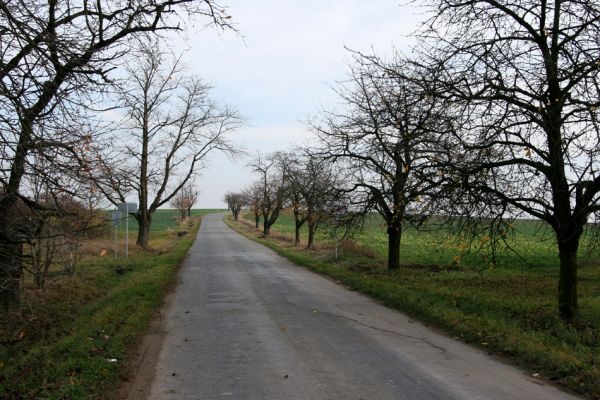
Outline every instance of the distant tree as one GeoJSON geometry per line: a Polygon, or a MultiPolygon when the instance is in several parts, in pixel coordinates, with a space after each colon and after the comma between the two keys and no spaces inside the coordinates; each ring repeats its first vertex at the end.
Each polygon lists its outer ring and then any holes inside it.
{"type": "Polygon", "coordinates": [[[510,0],[435,0],[432,9],[434,16],[424,34],[427,38],[421,43],[432,65],[443,68],[443,74],[435,77],[439,96],[451,100],[460,129],[456,129],[453,175],[461,177],[460,182],[472,203],[484,205],[473,211],[503,216],[528,215],[548,223],[554,231],[560,260],[558,306],[561,318],[570,322],[577,312],[577,253],[582,235],[591,216],[600,212],[599,131],[598,109],[600,105],[600,22],[600,3],[595,0],[568,1],[510,0]]]}
{"type": "MultiPolygon", "coordinates": [[[[229,19],[223,8],[209,0],[166,0],[127,2],[108,0],[89,2],[52,1],[46,2],[24,0],[20,1],[3,1],[0,7],[0,135],[0,179],[2,193],[0,197],[0,302],[6,306],[17,301],[23,260],[23,243],[28,240],[27,232],[21,230],[18,215],[23,205],[29,209],[39,208],[22,187],[27,177],[34,174],[44,175],[47,170],[35,169],[34,154],[53,162],[50,170],[64,170],[65,174],[85,176],[86,146],[93,144],[89,129],[81,129],[86,118],[84,108],[90,104],[98,104],[95,90],[110,80],[110,72],[128,50],[128,46],[133,36],[165,30],[180,29],[182,15],[206,16],[208,23],[224,28],[230,26],[229,19]]],[[[70,190],[64,183],[54,181],[53,186],[58,189],[70,190]]]]}
{"type": "Polygon", "coordinates": [[[241,193],[237,193],[227,192],[224,197],[224,201],[227,203],[229,211],[230,209],[233,216],[236,221],[238,220],[239,214],[241,210],[244,205],[244,195],[241,193]]]}
{"type": "MultiPolygon", "coordinates": [[[[129,78],[125,87],[118,94],[129,116],[123,131],[127,133],[127,142],[122,142],[121,153],[115,162],[105,165],[102,189],[113,204],[123,202],[130,191],[136,193],[139,203],[138,211],[133,214],[139,225],[137,244],[145,249],[148,245],[151,219],[157,209],[170,201],[187,184],[194,178],[212,152],[217,151],[233,154],[236,150],[228,135],[240,125],[241,119],[237,112],[229,107],[220,107],[210,99],[208,86],[195,77],[184,76],[177,59],[169,63],[167,54],[154,42],[143,42],[141,46],[141,56],[136,58],[135,65],[128,67],[129,78]],[[180,176],[180,182],[172,187],[171,182],[174,176],[180,176]]],[[[114,142],[118,145],[119,139],[115,138],[114,142]]]]}
{"type": "Polygon", "coordinates": [[[308,154],[305,159],[301,176],[302,181],[301,190],[306,206],[306,212],[308,227],[308,233],[307,248],[313,248],[315,235],[319,226],[323,223],[331,220],[335,218],[332,212],[340,211],[335,209],[338,206],[345,203],[344,194],[341,188],[344,174],[332,164],[330,160],[321,158],[308,154]]]}
{"type": "Polygon", "coordinates": [[[302,195],[303,178],[301,175],[300,161],[294,152],[285,153],[281,151],[278,158],[283,173],[285,184],[284,191],[293,211],[295,230],[295,245],[300,245],[300,232],[307,220],[307,212],[306,204],[302,195]]]}
{"type": "Polygon", "coordinates": [[[348,191],[353,191],[360,204],[353,205],[366,211],[375,209],[387,224],[388,246],[388,269],[393,270],[400,266],[400,245],[404,226],[412,215],[430,212],[433,199],[440,190],[444,178],[438,174],[436,158],[446,153],[440,151],[445,133],[452,128],[442,100],[431,95],[426,77],[431,71],[424,71],[400,57],[390,63],[377,58],[356,55],[351,73],[351,83],[336,91],[346,106],[341,112],[332,111],[324,113],[321,121],[312,124],[312,128],[321,141],[323,157],[333,160],[351,174],[348,191]]]}
{"type": "Polygon", "coordinates": [[[280,161],[280,154],[274,153],[264,157],[259,155],[250,165],[251,169],[260,177],[257,183],[260,193],[260,205],[261,215],[263,219],[263,234],[269,237],[271,227],[276,221],[285,203],[285,183],[280,161]]]}
{"type": "Polygon", "coordinates": [[[170,204],[178,210],[179,210],[182,223],[186,218],[191,218],[191,211],[192,207],[196,204],[198,197],[199,193],[194,187],[192,183],[188,183],[181,188],[171,200],[170,204]]]}
{"type": "Polygon", "coordinates": [[[300,230],[306,222],[308,226],[308,235],[307,248],[313,248],[315,234],[319,224],[328,220],[332,217],[330,212],[341,195],[338,184],[339,171],[336,171],[330,161],[311,154],[306,150],[298,149],[282,158],[282,165],[284,172],[287,196],[291,203],[295,221],[295,245],[300,244],[300,230]]]}
{"type": "Polygon", "coordinates": [[[256,182],[247,188],[243,191],[244,203],[249,207],[252,212],[254,216],[255,224],[255,229],[259,229],[260,219],[262,215],[262,210],[261,206],[262,194],[261,186],[260,182],[256,182]]]}
{"type": "Polygon", "coordinates": [[[200,192],[196,190],[194,190],[192,186],[188,184],[188,187],[183,189],[185,195],[188,199],[186,207],[187,215],[187,219],[191,218],[191,211],[193,206],[197,203],[200,192]]]}

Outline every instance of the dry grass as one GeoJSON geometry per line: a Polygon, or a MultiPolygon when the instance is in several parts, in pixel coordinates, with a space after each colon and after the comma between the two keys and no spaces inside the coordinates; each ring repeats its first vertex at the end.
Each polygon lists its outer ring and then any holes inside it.
{"type": "Polygon", "coordinates": [[[179,225],[152,232],[149,252],[135,246],[135,235],[130,236],[130,256],[128,260],[113,257],[114,236],[110,235],[84,241],[80,250],[83,257],[73,274],[55,273],[41,290],[35,287],[30,276],[24,276],[22,306],[6,314],[0,320],[0,399],[74,399],[109,398],[109,391],[118,384],[120,371],[131,348],[146,328],[153,313],[160,305],[166,287],[174,281],[177,266],[191,244],[198,225],[196,219],[195,226],[179,225]],[[107,364],[106,359],[118,359],[119,363],[107,364]],[[100,256],[102,249],[108,250],[106,255],[100,256]]]}
{"type": "Polygon", "coordinates": [[[349,241],[343,241],[341,247],[343,251],[349,252],[353,254],[369,258],[375,259],[379,257],[376,251],[370,248],[363,245],[358,244],[357,242],[348,240],[349,241]]]}

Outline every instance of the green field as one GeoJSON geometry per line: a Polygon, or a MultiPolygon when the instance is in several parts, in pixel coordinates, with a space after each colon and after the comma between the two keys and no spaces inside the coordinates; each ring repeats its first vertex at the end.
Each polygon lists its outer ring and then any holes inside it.
{"type": "Polygon", "coordinates": [[[159,210],[156,215],[154,228],[150,240],[150,252],[134,247],[135,227],[131,227],[130,259],[114,258],[111,253],[100,257],[99,250],[112,244],[111,238],[100,237],[85,242],[82,251],[86,253],[73,275],[68,276],[58,275],[53,277],[43,289],[35,289],[25,276],[21,310],[16,310],[4,315],[0,322],[0,399],[111,399],[127,368],[128,360],[156,311],[161,305],[167,289],[175,282],[178,265],[193,242],[199,225],[199,217],[215,210],[194,210],[194,220],[181,225],[174,219],[172,210],[159,210]]]}
{"type": "MultiPolygon", "coordinates": [[[[558,262],[558,255],[553,234],[544,223],[530,220],[518,220],[513,225],[514,231],[509,234],[506,240],[510,248],[499,246],[495,265],[490,265],[491,260],[489,251],[478,252],[477,248],[480,244],[479,240],[474,241],[469,250],[469,239],[462,240],[441,226],[428,226],[418,229],[410,225],[405,228],[402,239],[401,260],[402,264],[423,264],[448,265],[456,263],[458,256],[460,265],[478,269],[487,269],[495,267],[522,269],[546,269],[550,272],[556,269],[558,262]]],[[[359,245],[369,248],[381,257],[387,257],[387,237],[383,220],[376,214],[365,220],[363,231],[355,239],[359,245]]],[[[579,256],[580,264],[587,265],[600,261],[600,248],[594,247],[584,240],[580,247],[579,256]]],[[[283,212],[274,226],[279,233],[294,235],[294,222],[293,213],[283,212]]],[[[332,232],[322,228],[317,234],[317,241],[323,243],[332,243],[332,232]]],[[[305,239],[307,235],[307,229],[304,225],[301,236],[305,239]]],[[[245,213],[244,218],[249,221],[253,221],[253,216],[245,213]]]]}
{"type": "MultiPolygon", "coordinates": [[[[438,227],[423,231],[407,229],[402,239],[401,258],[406,267],[389,274],[384,267],[388,244],[380,218],[374,217],[366,222],[364,230],[356,238],[356,243],[343,249],[340,260],[334,260],[330,234],[323,231],[316,237],[322,248],[313,252],[294,247],[289,239],[293,234],[293,215],[285,212],[273,227],[275,236],[279,233],[288,236],[287,240],[263,239],[247,225],[238,224],[238,228],[297,262],[336,279],[385,303],[443,329],[451,335],[500,355],[508,356],[531,371],[595,399],[600,399],[600,271],[598,251],[585,243],[581,246],[579,280],[579,316],[573,325],[566,325],[559,319],[557,309],[558,259],[552,238],[536,221],[516,221],[513,234],[507,236],[507,242],[514,250],[500,250],[496,263],[492,265],[489,258],[465,246],[467,242],[438,227]]],[[[252,216],[244,215],[249,222],[252,216]]]]}
{"type": "MultiPolygon", "coordinates": [[[[175,229],[178,225],[180,221],[180,214],[178,210],[174,209],[159,209],[153,216],[151,223],[150,231],[156,231],[154,232],[163,231],[169,229],[175,229]]],[[[130,216],[128,224],[130,234],[137,234],[138,224],[134,217],[130,216]]],[[[208,212],[215,212],[226,211],[224,210],[216,210],[194,209],[191,211],[192,217],[204,215],[208,212]]],[[[123,217],[119,226],[119,232],[125,232],[126,221],[123,217]]],[[[108,213],[107,222],[110,223],[110,210],[108,213]]]]}

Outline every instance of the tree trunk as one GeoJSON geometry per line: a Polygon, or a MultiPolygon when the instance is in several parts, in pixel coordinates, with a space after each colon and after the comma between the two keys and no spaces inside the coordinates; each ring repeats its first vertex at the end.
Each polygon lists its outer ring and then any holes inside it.
{"type": "Polygon", "coordinates": [[[301,221],[299,217],[299,213],[295,210],[294,209],[295,227],[295,246],[298,246],[300,243],[300,231],[304,221],[301,221]]]}
{"type": "MultiPolygon", "coordinates": [[[[0,241],[0,303],[6,311],[10,306],[19,304],[19,297],[20,281],[22,269],[23,247],[21,243],[11,243],[11,240],[7,240],[3,237],[0,241]]],[[[6,230],[0,233],[4,237],[6,234],[6,230]]]]}
{"type": "Polygon", "coordinates": [[[146,212],[140,212],[136,218],[138,225],[138,235],[137,240],[135,244],[145,249],[148,249],[149,234],[151,222],[151,217],[150,213],[146,212]]]}
{"type": "Polygon", "coordinates": [[[19,137],[19,142],[16,149],[10,170],[10,176],[7,185],[3,187],[3,192],[0,198],[0,303],[6,310],[11,305],[19,305],[20,281],[22,271],[23,249],[22,243],[15,233],[18,227],[15,218],[17,208],[18,196],[21,181],[25,173],[25,161],[28,153],[29,143],[33,130],[32,126],[37,114],[29,114],[23,123],[19,137]]]}
{"type": "Polygon", "coordinates": [[[255,229],[259,230],[260,218],[260,214],[255,213],[255,229]]]}
{"type": "Polygon", "coordinates": [[[149,151],[149,116],[148,101],[146,100],[143,105],[143,121],[141,141],[142,147],[140,157],[140,180],[138,193],[139,205],[138,212],[136,216],[136,219],[138,223],[138,235],[136,245],[145,249],[148,247],[150,221],[148,189],[149,180],[148,175],[149,151]]]}
{"type": "Polygon", "coordinates": [[[300,244],[300,233],[301,225],[299,225],[296,221],[295,230],[295,236],[294,245],[297,246],[300,244]]]}
{"type": "Polygon", "coordinates": [[[273,223],[266,217],[264,217],[263,220],[263,233],[265,236],[269,236],[271,233],[271,225],[273,225],[273,223]]]}
{"type": "Polygon", "coordinates": [[[238,221],[239,215],[240,210],[238,209],[237,209],[233,211],[234,220],[237,221],[238,221]]]}
{"type": "Polygon", "coordinates": [[[280,209],[276,209],[271,212],[272,213],[267,213],[263,211],[262,216],[263,214],[263,228],[264,236],[269,236],[272,225],[274,225],[278,218],[279,212],[280,209]]]}
{"type": "Polygon", "coordinates": [[[187,208],[187,216],[190,220],[191,216],[191,208],[187,208]]]}
{"type": "Polygon", "coordinates": [[[312,249],[314,245],[314,238],[316,231],[316,223],[312,222],[308,222],[308,238],[307,249],[312,249]]]}
{"type": "Polygon", "coordinates": [[[402,232],[402,228],[401,225],[397,226],[392,225],[388,227],[387,231],[388,235],[388,270],[395,270],[399,268],[400,264],[400,248],[402,232]]]}
{"type": "Polygon", "coordinates": [[[262,214],[263,216],[263,232],[264,236],[269,236],[271,227],[275,222],[278,214],[274,211],[270,213],[266,212],[263,210],[262,214]]]}
{"type": "MultiPolygon", "coordinates": [[[[178,210],[180,211],[181,217],[181,222],[184,222],[186,213],[187,212],[183,209],[178,210]]],[[[139,233],[138,234],[139,236],[139,233]]]]}
{"type": "Polygon", "coordinates": [[[579,237],[575,240],[571,239],[570,241],[559,245],[560,270],[559,275],[559,293],[558,306],[560,315],[563,320],[567,322],[571,322],[575,316],[578,308],[577,291],[577,250],[579,242],[579,237]]]}

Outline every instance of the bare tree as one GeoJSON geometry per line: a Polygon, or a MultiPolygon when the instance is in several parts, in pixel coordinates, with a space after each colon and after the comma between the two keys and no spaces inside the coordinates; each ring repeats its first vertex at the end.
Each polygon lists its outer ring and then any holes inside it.
{"type": "MultiPolygon", "coordinates": [[[[126,3],[112,0],[101,0],[94,2],[23,1],[3,1],[0,5],[0,148],[1,155],[0,182],[2,189],[0,200],[0,302],[7,304],[17,301],[22,259],[22,244],[28,238],[19,221],[19,203],[36,208],[35,203],[21,187],[26,175],[44,173],[36,169],[31,157],[35,153],[52,161],[56,168],[64,168],[64,161],[82,159],[80,144],[90,142],[89,131],[81,130],[79,123],[73,124],[73,120],[80,121],[81,106],[96,103],[90,91],[107,81],[111,70],[122,55],[127,52],[128,39],[136,34],[179,28],[178,15],[200,15],[208,18],[208,22],[221,27],[229,27],[229,18],[224,9],[211,1],[175,0],[139,1],[126,3]]],[[[84,170],[70,167],[66,172],[86,174],[84,170]]],[[[61,182],[54,182],[55,186],[67,189],[61,182]]]]}
{"type": "Polygon", "coordinates": [[[550,2],[543,0],[439,0],[434,3],[435,17],[430,21],[423,46],[428,47],[430,60],[444,68],[439,94],[453,101],[458,121],[462,120],[461,130],[457,130],[454,174],[462,177],[461,183],[473,200],[489,205],[493,212],[511,216],[528,215],[546,222],[552,227],[556,239],[560,261],[558,306],[562,319],[569,321],[575,316],[577,308],[577,253],[582,235],[590,217],[600,211],[599,137],[598,110],[600,103],[600,48],[597,41],[600,36],[600,3],[594,0],[559,0],[550,2]]]}
{"type": "Polygon", "coordinates": [[[263,232],[265,236],[269,236],[271,227],[277,220],[285,202],[285,183],[278,152],[265,157],[259,155],[250,165],[250,166],[259,177],[259,181],[256,183],[260,193],[260,205],[261,215],[263,219],[263,232]]]}
{"type": "Polygon", "coordinates": [[[285,185],[284,189],[286,198],[290,202],[294,217],[295,233],[295,245],[300,245],[300,232],[307,220],[307,208],[301,192],[303,181],[300,171],[300,159],[292,152],[279,152],[278,159],[283,173],[285,185]]]}
{"type": "MultiPolygon", "coordinates": [[[[240,125],[241,119],[237,112],[228,106],[222,107],[214,103],[209,96],[209,87],[198,79],[183,75],[178,59],[169,62],[167,54],[154,42],[144,42],[141,47],[141,58],[136,59],[136,65],[128,68],[129,75],[128,84],[120,92],[120,97],[128,114],[124,129],[127,139],[122,145],[120,158],[117,163],[107,164],[104,169],[105,176],[102,187],[111,202],[115,204],[125,201],[127,195],[131,190],[137,195],[139,206],[137,213],[133,214],[139,225],[137,245],[147,248],[152,216],[157,209],[170,201],[187,183],[191,181],[205,164],[210,153],[216,151],[234,154],[236,150],[228,135],[240,125]],[[179,175],[181,180],[172,187],[172,178],[179,175]]],[[[119,144],[119,137],[113,140],[119,144]]]]}
{"type": "Polygon", "coordinates": [[[295,245],[300,244],[300,231],[305,222],[308,226],[308,235],[307,248],[313,248],[315,234],[320,223],[324,222],[332,218],[330,211],[334,207],[334,203],[340,198],[341,194],[338,183],[339,171],[335,170],[333,165],[329,160],[317,157],[302,149],[295,149],[294,154],[290,153],[281,158],[286,184],[286,194],[291,203],[295,220],[295,245]]]}
{"type": "Polygon", "coordinates": [[[179,210],[182,223],[186,218],[191,218],[191,210],[197,201],[199,195],[198,191],[194,189],[194,184],[188,182],[179,190],[171,200],[170,204],[179,210]]]}
{"type": "Polygon", "coordinates": [[[262,210],[261,206],[262,198],[262,191],[260,182],[255,182],[254,184],[247,188],[243,191],[244,203],[249,206],[254,216],[255,224],[255,229],[259,229],[260,219],[262,215],[262,210]]]}
{"type": "Polygon", "coordinates": [[[238,220],[239,214],[245,202],[244,195],[241,193],[237,193],[227,192],[224,197],[224,201],[228,204],[228,210],[231,210],[233,216],[236,221],[238,220]]]}
{"type": "Polygon", "coordinates": [[[339,205],[345,203],[345,196],[343,190],[341,190],[344,174],[329,160],[308,154],[303,165],[301,176],[302,181],[301,190],[306,206],[306,212],[308,228],[308,233],[307,248],[313,248],[315,235],[319,226],[324,223],[336,218],[332,213],[339,205]]]}
{"type": "Polygon", "coordinates": [[[188,184],[186,187],[182,188],[182,190],[187,198],[187,202],[186,206],[187,216],[188,219],[191,218],[191,213],[192,207],[196,204],[198,200],[198,196],[200,195],[200,191],[194,190],[192,186],[188,184]]]}
{"type": "Polygon", "coordinates": [[[388,268],[392,270],[400,267],[400,248],[403,226],[411,215],[431,212],[432,201],[440,189],[443,178],[436,171],[436,158],[446,154],[437,149],[443,144],[442,134],[452,127],[444,113],[442,101],[430,95],[428,86],[423,86],[422,74],[428,74],[400,57],[390,64],[375,57],[356,55],[350,83],[338,90],[338,94],[345,103],[346,108],[339,112],[326,112],[321,122],[311,124],[323,146],[323,156],[336,161],[340,167],[352,173],[349,190],[354,192],[354,199],[359,202],[352,207],[360,207],[366,212],[374,209],[381,215],[387,225],[388,245],[388,268]]]}

